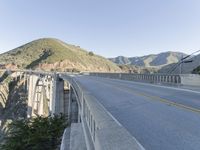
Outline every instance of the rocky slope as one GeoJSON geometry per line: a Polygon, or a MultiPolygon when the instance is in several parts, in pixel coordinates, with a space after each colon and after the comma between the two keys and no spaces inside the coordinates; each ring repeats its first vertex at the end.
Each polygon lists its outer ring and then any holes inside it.
{"type": "Polygon", "coordinates": [[[160,73],[180,73],[180,69],[182,73],[197,73],[193,71],[193,70],[199,66],[200,66],[200,54],[195,56],[194,56],[191,58],[185,59],[188,60],[192,60],[192,62],[188,63],[182,63],[182,65],[179,65],[179,63],[176,63],[164,66],[164,67],[159,70],[160,73]]]}
{"type": "Polygon", "coordinates": [[[6,133],[8,123],[9,123],[13,120],[15,120],[21,118],[26,118],[27,104],[27,95],[24,88],[23,83],[23,79],[22,81],[16,80],[18,79],[12,78],[10,75],[6,77],[0,82],[0,143],[3,138],[5,133],[6,133]]]}
{"type": "Polygon", "coordinates": [[[41,39],[33,41],[17,48],[2,54],[0,54],[0,67],[3,68],[12,68],[17,69],[15,68],[40,69],[50,71],[50,70],[69,71],[110,71],[114,72],[116,71],[120,71],[120,69],[117,65],[106,59],[100,56],[96,55],[92,52],[89,52],[83,49],[78,46],[67,44],[57,39],[47,38],[43,38],[45,39],[41,39]]]}
{"type": "Polygon", "coordinates": [[[122,64],[129,65],[133,65],[145,67],[162,67],[169,64],[176,63],[183,57],[187,55],[186,54],[178,52],[174,52],[168,51],[170,52],[164,52],[164,53],[148,55],[140,57],[129,57],[119,56],[115,58],[110,58],[111,61],[117,64],[124,65],[122,64]]]}

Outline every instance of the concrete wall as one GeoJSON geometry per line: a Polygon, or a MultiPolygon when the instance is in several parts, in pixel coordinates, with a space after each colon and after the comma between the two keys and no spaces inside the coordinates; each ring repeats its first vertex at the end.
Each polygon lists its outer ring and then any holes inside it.
{"type": "Polygon", "coordinates": [[[181,80],[181,84],[185,85],[200,86],[200,75],[194,74],[181,74],[180,76],[181,80]]]}

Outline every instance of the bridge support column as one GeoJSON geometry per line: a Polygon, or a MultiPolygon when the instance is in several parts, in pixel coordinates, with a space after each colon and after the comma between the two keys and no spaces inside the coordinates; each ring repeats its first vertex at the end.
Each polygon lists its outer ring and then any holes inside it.
{"type": "Polygon", "coordinates": [[[69,94],[69,102],[68,113],[69,117],[68,115],[69,119],[70,124],[71,123],[76,123],[81,121],[78,119],[78,105],[74,92],[72,87],[70,87],[69,94]]]}
{"type": "Polygon", "coordinates": [[[24,90],[26,94],[28,90],[28,78],[26,72],[24,75],[24,90]]]}
{"type": "Polygon", "coordinates": [[[32,75],[30,75],[29,78],[28,94],[28,106],[27,113],[27,117],[31,117],[33,114],[33,112],[32,112],[34,104],[35,98],[36,92],[35,94],[36,85],[38,80],[38,76],[32,75]]]}
{"type": "Polygon", "coordinates": [[[53,105],[52,112],[53,114],[57,114],[64,113],[64,81],[61,79],[56,75],[55,79],[54,80],[54,90],[53,95],[54,93],[53,100],[53,105]]]}

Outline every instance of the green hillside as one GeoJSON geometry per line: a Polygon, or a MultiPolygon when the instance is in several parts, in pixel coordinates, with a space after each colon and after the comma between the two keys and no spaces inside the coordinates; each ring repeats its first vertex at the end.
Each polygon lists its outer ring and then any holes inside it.
{"type": "Polygon", "coordinates": [[[59,40],[50,38],[43,38],[45,39],[41,39],[33,41],[17,48],[7,52],[0,55],[0,64],[16,66],[19,68],[25,68],[29,69],[30,68],[35,69],[39,68],[45,70],[50,70],[54,69],[63,71],[69,69],[67,70],[73,69],[81,71],[120,71],[119,67],[113,63],[106,59],[100,56],[94,54],[83,49],[78,46],[67,44],[59,40]]]}

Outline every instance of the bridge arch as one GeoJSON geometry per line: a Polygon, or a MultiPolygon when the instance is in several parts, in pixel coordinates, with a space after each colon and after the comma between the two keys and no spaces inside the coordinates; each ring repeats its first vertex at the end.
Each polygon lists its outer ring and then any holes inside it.
{"type": "Polygon", "coordinates": [[[29,79],[28,94],[28,111],[27,113],[28,117],[34,116],[37,115],[41,115],[48,116],[49,114],[50,109],[49,106],[49,99],[47,97],[47,92],[48,90],[47,85],[48,85],[46,80],[45,82],[45,76],[35,75],[30,75],[29,79]]]}

